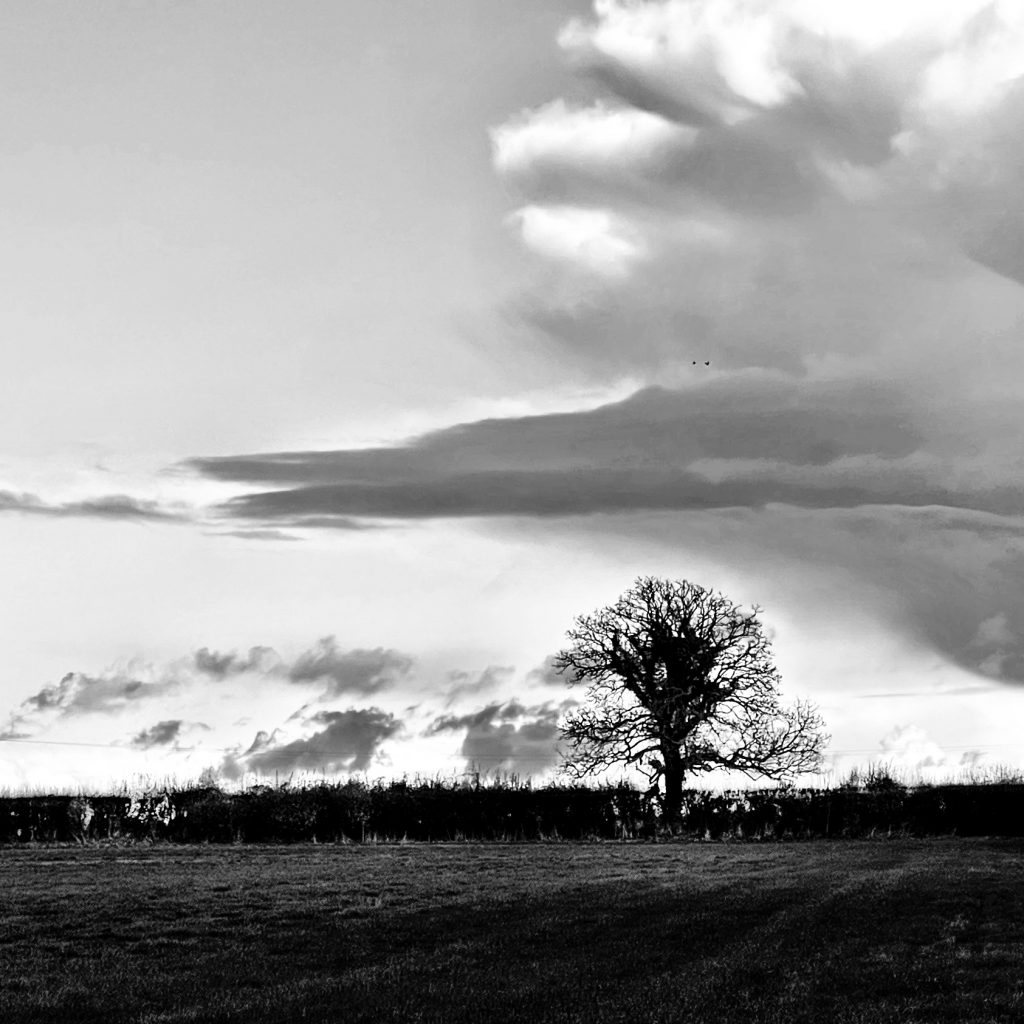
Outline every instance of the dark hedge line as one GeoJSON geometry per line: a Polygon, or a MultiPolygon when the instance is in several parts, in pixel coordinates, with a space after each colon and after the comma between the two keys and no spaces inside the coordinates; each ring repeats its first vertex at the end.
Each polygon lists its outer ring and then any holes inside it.
{"type": "MultiPolygon", "coordinates": [[[[0,843],[54,842],[159,839],[179,843],[426,841],[515,841],[654,838],[663,832],[656,807],[639,790],[626,784],[600,787],[554,785],[539,787],[519,783],[480,785],[402,781],[372,784],[352,781],[296,787],[257,786],[232,794],[213,786],[151,791],[133,796],[0,796],[0,843]]],[[[695,839],[777,839],[850,838],[891,834],[1024,836],[1024,783],[990,783],[920,786],[844,787],[822,790],[788,788],[740,792],[687,791],[682,836],[695,839]]]]}

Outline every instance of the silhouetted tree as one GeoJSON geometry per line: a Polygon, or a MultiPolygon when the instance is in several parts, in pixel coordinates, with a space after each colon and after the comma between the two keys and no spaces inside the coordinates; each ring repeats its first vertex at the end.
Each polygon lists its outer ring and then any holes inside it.
{"type": "Polygon", "coordinates": [[[660,792],[665,821],[676,825],[681,815],[683,781],[687,776],[722,768],[779,780],[818,769],[826,741],[823,721],[813,704],[799,701],[787,708],[780,705],[779,678],[757,606],[746,612],[723,596],[692,583],[641,577],[615,604],[578,618],[568,634],[569,646],[556,655],[554,664],[571,684],[587,684],[586,701],[565,716],[559,730],[570,749],[563,752],[563,769],[577,778],[617,766],[635,766],[647,775],[653,792],[660,792]]]}

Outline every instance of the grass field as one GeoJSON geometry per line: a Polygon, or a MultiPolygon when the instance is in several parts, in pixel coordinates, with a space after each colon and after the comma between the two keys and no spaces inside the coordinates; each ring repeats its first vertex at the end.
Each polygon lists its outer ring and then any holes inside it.
{"type": "Polygon", "coordinates": [[[0,849],[0,1020],[5,1022],[366,1021],[522,1022],[875,1022],[1018,1022],[1024,1019],[1024,842],[1016,840],[935,839],[786,844],[650,844],[42,847],[0,849]]]}

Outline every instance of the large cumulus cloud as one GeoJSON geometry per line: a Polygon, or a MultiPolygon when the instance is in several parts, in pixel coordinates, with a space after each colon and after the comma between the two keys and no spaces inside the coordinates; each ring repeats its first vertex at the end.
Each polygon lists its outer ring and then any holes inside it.
{"type": "Polygon", "coordinates": [[[643,384],[631,398],[587,411],[469,422],[383,448],[193,459],[193,470],[246,488],[219,509],[226,518],[268,528],[466,516],[511,517],[633,537],[639,515],[649,536],[700,551],[734,568],[759,565],[792,575],[795,602],[807,573],[825,567],[893,629],[983,676],[1024,681],[1024,353],[1024,206],[1024,11],[1016,3],[975,0],[901,4],[807,0],[596,0],[592,15],[566,25],[558,41],[580,78],[575,93],[514,115],[492,131],[494,167],[515,202],[507,226],[537,258],[537,279],[505,303],[509,344],[531,342],[566,378],[643,384]]]}
{"type": "Polygon", "coordinates": [[[594,86],[592,102],[556,101],[512,119],[493,132],[496,169],[523,203],[509,224],[548,265],[537,287],[512,304],[516,318],[570,349],[577,363],[664,372],[674,359],[711,355],[720,367],[772,366],[803,374],[913,375],[948,386],[950,369],[967,367],[972,327],[983,329],[988,354],[1015,355],[1008,336],[1020,317],[1020,295],[983,271],[1022,280],[1024,219],[1016,200],[1024,180],[1021,120],[1024,115],[1024,16],[1012,5],[969,0],[924,6],[734,0],[676,0],[595,3],[595,17],[570,24],[559,38],[567,57],[594,86]],[[601,272],[594,254],[612,246],[618,254],[614,274],[601,272]],[[579,225],[585,213],[591,232],[581,242],[579,225]]]}

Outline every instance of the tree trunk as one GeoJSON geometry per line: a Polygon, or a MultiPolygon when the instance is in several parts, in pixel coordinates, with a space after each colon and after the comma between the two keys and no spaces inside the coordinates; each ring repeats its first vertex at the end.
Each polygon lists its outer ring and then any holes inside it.
{"type": "Polygon", "coordinates": [[[674,834],[680,829],[682,822],[682,794],[684,773],[678,748],[674,746],[662,747],[664,794],[662,807],[664,822],[674,834]]]}

